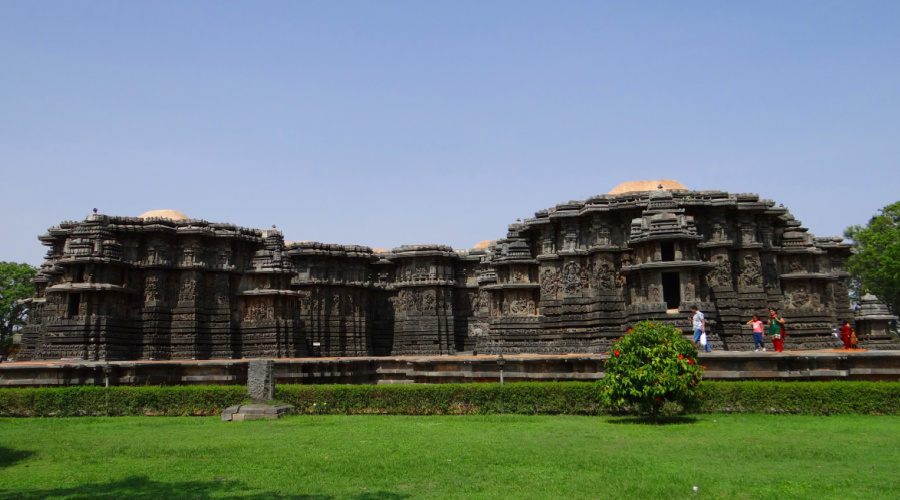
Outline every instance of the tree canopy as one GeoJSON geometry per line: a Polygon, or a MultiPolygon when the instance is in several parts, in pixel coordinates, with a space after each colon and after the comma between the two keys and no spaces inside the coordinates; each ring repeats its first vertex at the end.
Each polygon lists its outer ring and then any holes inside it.
{"type": "Polygon", "coordinates": [[[36,290],[31,280],[38,270],[27,264],[22,264],[0,261],[0,361],[5,360],[13,347],[12,335],[25,324],[27,317],[27,307],[15,302],[21,299],[32,297],[36,290]]]}
{"type": "Polygon", "coordinates": [[[845,237],[853,240],[855,250],[849,261],[849,270],[854,280],[854,286],[856,294],[872,293],[885,302],[894,314],[900,313],[900,201],[880,209],[881,214],[873,217],[866,226],[855,225],[845,229],[845,237]]]}

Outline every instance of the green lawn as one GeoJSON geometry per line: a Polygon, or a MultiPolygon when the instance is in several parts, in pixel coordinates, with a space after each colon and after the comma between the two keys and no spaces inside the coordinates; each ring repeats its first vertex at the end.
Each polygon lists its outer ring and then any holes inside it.
{"type": "Polygon", "coordinates": [[[217,417],[160,417],[0,419],[0,499],[113,498],[163,499],[170,498],[339,498],[376,499],[429,498],[717,498],[825,499],[900,498],[900,416],[831,416],[707,415],[656,426],[610,417],[542,416],[500,416],[295,416],[276,421],[222,423],[217,417]]]}

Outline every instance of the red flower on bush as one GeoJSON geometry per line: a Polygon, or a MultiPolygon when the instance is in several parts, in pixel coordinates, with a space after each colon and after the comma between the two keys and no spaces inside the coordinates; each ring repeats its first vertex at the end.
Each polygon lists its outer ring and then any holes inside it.
{"type": "Polygon", "coordinates": [[[684,356],[683,355],[679,355],[678,358],[679,360],[684,359],[684,356]]]}
{"type": "Polygon", "coordinates": [[[627,333],[631,333],[632,331],[633,330],[629,328],[627,331],[627,333]]]}
{"type": "Polygon", "coordinates": [[[702,367],[704,370],[707,369],[707,368],[704,364],[702,367]]]}
{"type": "Polygon", "coordinates": [[[696,362],[692,359],[690,359],[688,360],[689,364],[693,364],[696,362]]]}
{"type": "Polygon", "coordinates": [[[655,400],[656,401],[660,401],[660,398],[656,397],[655,400]]]}
{"type": "Polygon", "coordinates": [[[615,356],[620,356],[620,352],[617,350],[614,351],[615,356]]]}

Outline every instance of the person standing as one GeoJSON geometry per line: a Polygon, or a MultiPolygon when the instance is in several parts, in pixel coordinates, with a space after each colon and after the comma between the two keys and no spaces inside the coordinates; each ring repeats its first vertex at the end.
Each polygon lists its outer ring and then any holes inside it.
{"type": "Polygon", "coordinates": [[[770,316],[768,321],[769,333],[772,339],[773,345],[776,352],[783,352],[784,328],[784,319],[780,316],[775,308],[770,308],[770,316]]]}
{"type": "Polygon", "coordinates": [[[845,349],[846,350],[851,348],[851,329],[849,321],[845,322],[841,329],[840,335],[845,349]]]}
{"type": "MultiPolygon", "coordinates": [[[[695,306],[691,306],[691,310],[694,316],[688,318],[692,321],[693,331],[694,329],[693,341],[695,345],[699,345],[701,337],[705,333],[706,325],[705,315],[695,306]]],[[[704,348],[707,353],[712,351],[709,340],[707,335],[706,343],[704,348]]]]}
{"type": "Polygon", "coordinates": [[[753,327],[753,332],[755,352],[766,351],[763,341],[764,334],[763,331],[763,322],[759,319],[758,315],[753,315],[752,319],[746,323],[753,327]]]}

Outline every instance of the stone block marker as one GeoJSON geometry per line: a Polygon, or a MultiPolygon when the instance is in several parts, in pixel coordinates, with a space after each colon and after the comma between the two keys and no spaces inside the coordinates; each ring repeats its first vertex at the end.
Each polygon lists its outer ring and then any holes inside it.
{"type": "Polygon", "coordinates": [[[222,421],[230,421],[235,422],[262,419],[277,419],[286,414],[291,414],[295,412],[294,406],[281,404],[275,405],[261,404],[273,399],[275,387],[274,366],[274,360],[268,359],[256,359],[248,361],[247,392],[254,404],[246,405],[237,405],[229,407],[222,412],[222,421]]]}
{"type": "Polygon", "coordinates": [[[270,359],[255,359],[249,361],[247,384],[247,392],[254,404],[264,403],[273,399],[275,390],[274,361],[270,359]]]}

